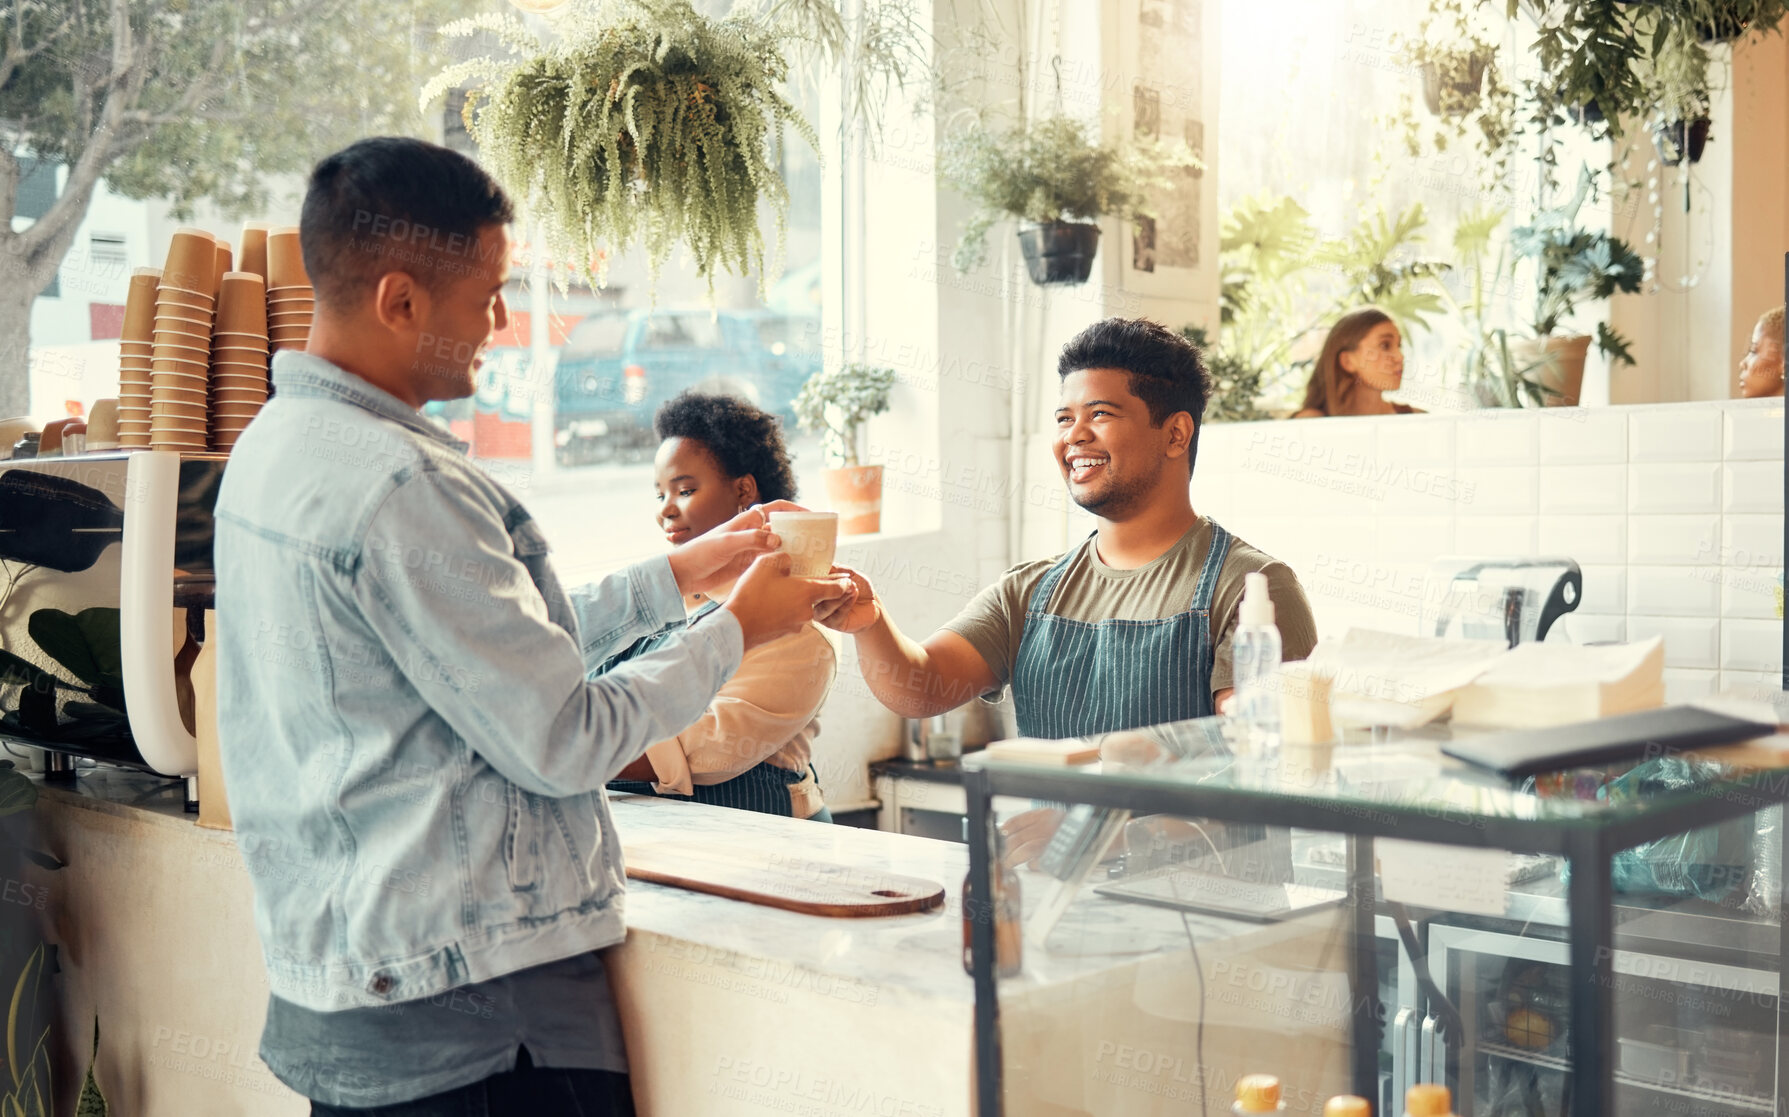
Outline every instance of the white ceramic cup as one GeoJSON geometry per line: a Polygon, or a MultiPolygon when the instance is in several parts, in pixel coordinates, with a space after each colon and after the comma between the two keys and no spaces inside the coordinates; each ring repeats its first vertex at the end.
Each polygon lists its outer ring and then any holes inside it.
{"type": "Polygon", "coordinates": [[[791,556],[791,574],[802,577],[821,577],[830,573],[836,549],[838,530],[838,514],[834,512],[771,512],[768,518],[770,530],[780,538],[779,550],[791,556]]]}

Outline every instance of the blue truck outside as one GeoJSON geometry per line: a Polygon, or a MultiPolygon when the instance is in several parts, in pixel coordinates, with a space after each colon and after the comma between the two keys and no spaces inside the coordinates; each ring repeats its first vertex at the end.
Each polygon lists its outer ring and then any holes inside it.
{"type": "Polygon", "coordinates": [[[598,312],[582,320],[569,335],[555,370],[555,446],[561,465],[647,460],[656,448],[651,419],[661,405],[686,389],[735,395],[781,417],[789,430],[794,427],[793,401],[803,383],[821,368],[817,318],[762,310],[643,310],[598,312]]]}

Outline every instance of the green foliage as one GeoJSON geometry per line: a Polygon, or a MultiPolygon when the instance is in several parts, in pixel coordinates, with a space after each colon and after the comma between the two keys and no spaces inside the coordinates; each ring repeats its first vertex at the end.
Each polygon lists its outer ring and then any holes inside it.
{"type": "MultiPolygon", "coordinates": [[[[1531,106],[1530,123],[1538,132],[1567,123],[1569,109],[1595,101],[1605,116],[1602,133],[1620,139],[1624,120],[1662,114],[1666,120],[1694,118],[1669,114],[1682,111],[1683,100],[1706,96],[1708,57],[1703,42],[1774,32],[1789,13],[1789,0],[1650,0],[1646,3],[1626,3],[1621,0],[1557,0],[1543,7],[1536,42],[1537,74],[1523,83],[1523,97],[1531,106]]],[[[1508,16],[1515,17],[1517,0],[1505,0],[1508,16]]],[[[1550,147],[1542,153],[1548,165],[1552,163],[1550,147]]]]}
{"type": "MultiPolygon", "coordinates": [[[[1510,248],[1518,260],[1525,260],[1534,268],[1536,300],[1531,324],[1536,337],[1544,338],[1554,332],[1563,318],[1569,316],[1581,302],[1607,299],[1617,292],[1638,293],[1644,276],[1645,264],[1626,242],[1605,233],[1586,230],[1577,224],[1577,215],[1593,184],[1593,174],[1585,167],[1572,198],[1563,205],[1536,213],[1527,225],[1514,229],[1510,248]]],[[[1599,329],[1596,343],[1604,355],[1633,364],[1627,342],[1613,330],[1599,329]]]]}
{"type": "Polygon", "coordinates": [[[1324,328],[1340,313],[1368,302],[1386,308],[1406,335],[1429,328],[1428,318],[1444,309],[1434,281],[1450,267],[1446,262],[1413,255],[1425,236],[1427,217],[1419,202],[1393,217],[1380,208],[1338,238],[1321,238],[1303,207],[1289,197],[1243,199],[1223,217],[1220,245],[1220,352],[1230,368],[1248,371],[1269,395],[1301,379],[1302,366],[1290,360],[1293,350],[1307,333],[1324,328]]]}
{"type": "Polygon", "coordinates": [[[99,1042],[99,1023],[96,1015],[94,1025],[94,1036],[89,1066],[77,1102],[76,1117],[108,1117],[108,1105],[97,1083],[95,1072],[99,1042]]]}
{"type": "Polygon", "coordinates": [[[822,432],[827,456],[836,465],[859,466],[858,441],[861,427],[872,416],[886,412],[890,405],[891,392],[897,377],[894,369],[847,362],[836,369],[823,369],[806,381],[792,404],[799,424],[804,429],[822,432]]]}
{"type": "Polygon", "coordinates": [[[8,8],[0,21],[9,42],[5,60],[18,66],[0,86],[0,140],[7,148],[71,165],[93,152],[102,160],[109,187],[129,198],[168,198],[178,216],[188,216],[199,199],[210,199],[232,214],[255,214],[268,204],[271,176],[305,171],[324,154],[366,134],[426,131],[406,93],[442,62],[437,43],[418,32],[465,8],[453,0],[253,0],[243,3],[194,3],[189,0],[131,0],[126,31],[113,21],[110,0],[37,0],[8,8]],[[122,112],[108,127],[105,111],[109,96],[122,112]]]}
{"type": "Polygon", "coordinates": [[[979,122],[950,134],[940,146],[938,169],[942,180],[966,196],[977,208],[964,227],[952,261],[961,272],[980,266],[987,257],[986,233],[1000,220],[1012,218],[1030,222],[1095,221],[1104,216],[1132,217],[1149,214],[1149,193],[1166,188],[1171,171],[1198,164],[1184,147],[1150,144],[1124,148],[1096,143],[1086,123],[1058,114],[1040,120],[1025,128],[992,129],[979,122]]]}
{"type": "MultiPolygon", "coordinates": [[[[509,68],[485,59],[447,69],[424,89],[424,104],[466,78],[483,77],[486,83],[468,104],[468,125],[492,171],[544,221],[550,250],[601,283],[609,255],[643,245],[655,276],[678,243],[685,244],[698,273],[712,281],[717,267],[741,274],[766,275],[758,205],[764,200],[775,216],[779,267],[789,194],[774,161],[789,128],[818,149],[818,136],[781,90],[789,72],[780,41],[770,26],[746,12],[713,21],[682,0],[634,0],[572,14],[555,42],[509,68]]],[[[519,23],[486,19],[452,24],[445,31],[455,36],[502,27],[512,50],[526,41],[519,23]]]]}
{"type": "Polygon", "coordinates": [[[1224,352],[1211,342],[1204,327],[1189,325],[1182,327],[1181,334],[1201,349],[1212,388],[1201,422],[1243,422],[1270,419],[1272,415],[1258,406],[1262,389],[1262,375],[1260,369],[1252,368],[1224,352]]]}

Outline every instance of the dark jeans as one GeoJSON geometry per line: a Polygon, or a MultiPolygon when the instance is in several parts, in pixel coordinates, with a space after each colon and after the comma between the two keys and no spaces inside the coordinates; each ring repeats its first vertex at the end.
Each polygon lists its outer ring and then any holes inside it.
{"type": "Polygon", "coordinates": [[[608,1071],[536,1068],[526,1048],[521,1048],[515,1068],[461,1088],[399,1104],[365,1109],[334,1107],[312,1101],[311,1117],[635,1117],[628,1075],[608,1071]]]}

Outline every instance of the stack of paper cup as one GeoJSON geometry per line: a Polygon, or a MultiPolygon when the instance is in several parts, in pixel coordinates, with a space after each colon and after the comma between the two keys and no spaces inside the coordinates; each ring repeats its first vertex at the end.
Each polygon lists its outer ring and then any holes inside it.
{"type": "Polygon", "coordinates": [[[118,419],[118,440],[121,447],[139,449],[150,445],[151,368],[156,297],[162,270],[153,268],[137,268],[133,273],[127,295],[124,323],[121,333],[120,380],[118,419]]]}
{"type": "Polygon", "coordinates": [[[208,448],[207,427],[208,385],[217,255],[216,239],[199,229],[181,228],[174,233],[156,299],[151,371],[150,442],[151,448],[182,451],[203,451],[208,448]]]}
{"type": "Polygon", "coordinates": [[[284,227],[270,230],[267,235],[268,303],[268,331],[271,350],[275,352],[288,348],[303,350],[308,340],[314,307],[314,292],[304,268],[297,227],[284,227]]]}
{"type": "Polygon", "coordinates": [[[268,352],[265,287],[261,276],[250,272],[230,272],[222,277],[213,342],[210,387],[211,449],[227,452],[267,398],[268,352]]]}

